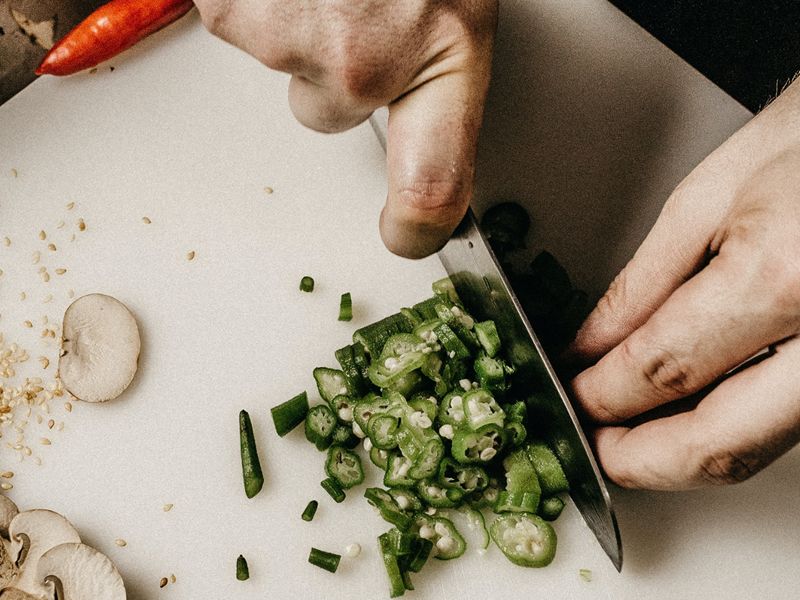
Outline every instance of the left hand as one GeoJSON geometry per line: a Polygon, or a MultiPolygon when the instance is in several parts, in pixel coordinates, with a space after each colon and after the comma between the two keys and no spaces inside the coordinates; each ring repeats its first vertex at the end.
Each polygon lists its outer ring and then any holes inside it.
{"type": "Polygon", "coordinates": [[[699,165],[673,192],[650,234],[581,328],[570,352],[593,364],[571,382],[575,397],[588,416],[600,424],[594,435],[598,459],[609,477],[621,486],[655,489],[685,489],[708,484],[734,483],[750,477],[800,441],[800,183],[800,80],[699,165]],[[650,419],[636,426],[625,425],[630,418],[699,392],[706,392],[692,411],[650,419]],[[768,345],[775,347],[775,354],[723,380],[708,392],[708,386],[768,345]]]}

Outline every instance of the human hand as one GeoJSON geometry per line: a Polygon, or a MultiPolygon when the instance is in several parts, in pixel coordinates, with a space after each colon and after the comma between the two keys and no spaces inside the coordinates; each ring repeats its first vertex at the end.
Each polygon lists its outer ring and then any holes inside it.
{"type": "Polygon", "coordinates": [[[387,146],[388,196],[381,217],[381,235],[386,246],[397,254],[418,259],[441,248],[466,211],[472,192],[477,138],[490,76],[492,46],[497,16],[497,0],[404,0],[306,0],[298,3],[273,0],[195,0],[204,24],[211,32],[251,54],[269,67],[292,74],[288,92],[292,111],[300,122],[315,130],[335,133],[363,122],[376,108],[388,105],[390,112],[387,146]]]}
{"type": "Polygon", "coordinates": [[[655,489],[686,489],[707,484],[735,483],[750,477],[800,441],[800,262],[800,80],[699,165],[671,195],[651,232],[583,325],[571,349],[571,354],[596,363],[571,381],[575,397],[589,417],[601,424],[595,432],[596,453],[609,478],[622,486],[655,489]],[[694,410],[630,425],[625,422],[645,412],[699,392],[703,395],[694,410]],[[763,348],[773,345],[774,354],[728,377],[708,392],[708,386],[763,348]]]}

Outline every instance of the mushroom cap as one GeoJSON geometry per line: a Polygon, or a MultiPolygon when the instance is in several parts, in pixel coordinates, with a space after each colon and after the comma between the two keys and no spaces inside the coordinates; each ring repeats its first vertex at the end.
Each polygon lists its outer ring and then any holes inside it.
{"type": "Polygon", "coordinates": [[[44,595],[48,593],[47,588],[43,586],[41,578],[37,578],[37,564],[43,554],[52,548],[61,544],[81,542],[78,533],[66,518],[52,511],[43,509],[36,509],[21,512],[12,520],[8,530],[11,542],[11,559],[16,562],[19,568],[19,576],[14,586],[33,594],[44,595]]]}
{"type": "Polygon", "coordinates": [[[8,538],[8,529],[12,520],[19,512],[17,507],[14,502],[4,495],[0,495],[0,535],[4,537],[8,538]]]}
{"type": "Polygon", "coordinates": [[[3,589],[0,593],[0,600],[40,600],[39,598],[28,593],[15,587],[3,589]]]}
{"type": "Polygon", "coordinates": [[[38,560],[37,575],[39,581],[45,581],[60,589],[57,598],[64,598],[68,600],[126,600],[126,593],[123,581],[118,571],[110,559],[96,550],[82,543],[64,543],[49,550],[38,560]]]}
{"type": "Polygon", "coordinates": [[[63,321],[63,351],[59,363],[59,375],[66,389],[78,399],[90,402],[103,402],[117,397],[128,387],[136,372],[141,343],[136,319],[125,305],[111,296],[100,294],[90,294],[76,299],[66,310],[63,321]]]}
{"type": "MultiPolygon", "coordinates": [[[[11,584],[16,578],[18,574],[18,570],[14,562],[11,558],[11,547],[10,542],[3,538],[0,538],[0,590],[2,590],[11,584]]],[[[4,598],[3,594],[0,594],[0,598],[4,598]]]]}

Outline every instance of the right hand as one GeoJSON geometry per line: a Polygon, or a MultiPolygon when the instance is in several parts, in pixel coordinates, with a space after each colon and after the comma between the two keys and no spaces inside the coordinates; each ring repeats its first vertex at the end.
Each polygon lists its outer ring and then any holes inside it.
{"type": "Polygon", "coordinates": [[[333,132],[348,129],[364,121],[377,108],[388,105],[390,112],[387,155],[389,176],[387,201],[381,216],[381,235],[387,248],[398,255],[419,259],[440,249],[465,213],[472,193],[476,147],[490,75],[492,47],[497,16],[497,0],[306,0],[294,2],[271,0],[195,0],[203,21],[210,32],[245,50],[270,68],[291,73],[289,100],[294,115],[303,124],[318,131],[333,132]]]}

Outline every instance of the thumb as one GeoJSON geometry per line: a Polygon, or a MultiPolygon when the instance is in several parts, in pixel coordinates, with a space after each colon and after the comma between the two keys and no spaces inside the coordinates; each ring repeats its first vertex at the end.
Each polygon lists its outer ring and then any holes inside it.
{"type": "Polygon", "coordinates": [[[477,57],[473,55],[463,57],[464,69],[448,70],[449,58],[431,68],[442,71],[390,104],[387,144],[388,195],[380,220],[381,236],[387,248],[394,253],[409,258],[422,258],[441,248],[466,212],[472,193],[478,132],[480,127],[490,74],[491,53],[488,48],[477,57]]]}

